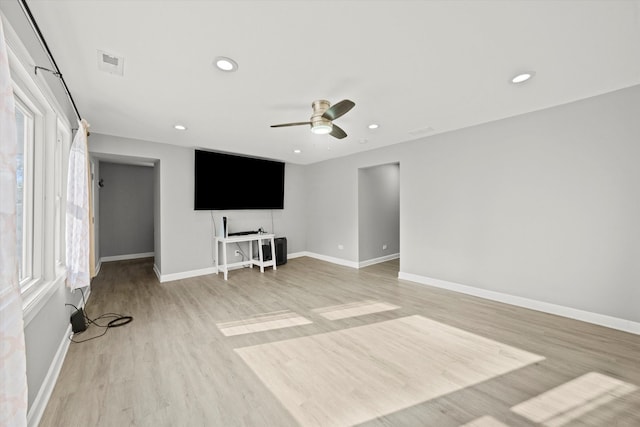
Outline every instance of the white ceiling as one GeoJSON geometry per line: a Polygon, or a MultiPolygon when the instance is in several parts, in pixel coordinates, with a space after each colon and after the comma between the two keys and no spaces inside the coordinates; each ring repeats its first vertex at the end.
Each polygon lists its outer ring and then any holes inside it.
{"type": "Polygon", "coordinates": [[[640,84],[640,1],[322,1],[316,0],[270,1],[28,1],[81,113],[91,124],[92,132],[252,155],[306,164],[512,116],[640,84]],[[271,124],[309,120],[312,100],[324,98],[334,103],[347,97],[357,103],[353,110],[335,122],[350,135],[343,140],[312,134],[306,126],[270,129],[271,124]],[[123,78],[97,70],[97,50],[125,57],[123,78]],[[228,56],[238,61],[239,71],[225,74],[212,66],[214,56],[228,56]],[[520,70],[536,70],[536,77],[522,86],[509,83],[510,78],[520,70]],[[185,133],[172,128],[177,122],[189,127],[185,133]],[[381,125],[376,131],[366,128],[372,121],[381,125]]]}

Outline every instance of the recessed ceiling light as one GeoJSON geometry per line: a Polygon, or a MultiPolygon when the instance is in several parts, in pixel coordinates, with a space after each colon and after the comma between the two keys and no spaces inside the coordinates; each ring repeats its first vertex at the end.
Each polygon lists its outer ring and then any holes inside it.
{"type": "Polygon", "coordinates": [[[374,123],[371,124],[367,127],[370,129],[376,129],[380,126],[378,124],[374,123]]]}
{"type": "Polygon", "coordinates": [[[187,130],[187,127],[181,124],[176,124],[175,126],[174,124],[174,128],[177,130],[181,130],[182,131],[187,130]]]}
{"type": "Polygon", "coordinates": [[[528,72],[519,73],[511,79],[511,82],[516,84],[525,82],[532,78],[535,74],[536,73],[532,71],[528,71],[528,72]]]}
{"type": "Polygon", "coordinates": [[[215,58],[214,63],[218,69],[228,72],[236,71],[238,69],[238,65],[233,59],[226,57],[221,57],[221,56],[215,58]]]}
{"type": "Polygon", "coordinates": [[[300,154],[301,152],[301,150],[300,149],[296,149],[292,151],[296,154],[300,154]]]}

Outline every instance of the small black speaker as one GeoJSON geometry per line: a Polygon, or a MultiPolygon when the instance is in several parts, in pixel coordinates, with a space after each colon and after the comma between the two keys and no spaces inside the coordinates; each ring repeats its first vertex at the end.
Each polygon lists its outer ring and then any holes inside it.
{"type": "Polygon", "coordinates": [[[271,245],[269,244],[264,244],[262,245],[263,259],[265,261],[269,261],[272,259],[271,250],[271,245]]]}
{"type": "Polygon", "coordinates": [[[72,326],[73,333],[77,333],[85,331],[87,328],[84,312],[82,308],[80,308],[72,314],[70,318],[70,322],[72,326]]]}
{"type": "Polygon", "coordinates": [[[276,256],[276,265],[282,265],[287,263],[287,239],[283,237],[274,239],[276,256]]]}

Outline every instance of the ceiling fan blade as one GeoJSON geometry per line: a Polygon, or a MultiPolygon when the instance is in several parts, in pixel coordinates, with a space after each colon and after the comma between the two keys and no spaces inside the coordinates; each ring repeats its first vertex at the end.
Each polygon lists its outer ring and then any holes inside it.
{"type": "Polygon", "coordinates": [[[342,139],[346,137],[347,135],[345,131],[335,124],[333,124],[332,127],[332,133],[331,131],[330,135],[338,139],[342,139]]]}
{"type": "Polygon", "coordinates": [[[355,104],[352,100],[345,99],[335,104],[325,111],[322,117],[332,121],[340,117],[345,114],[355,106],[355,104]]]}
{"type": "Polygon", "coordinates": [[[271,125],[270,127],[274,128],[281,127],[286,127],[304,125],[309,125],[312,123],[310,122],[297,122],[293,123],[287,123],[283,124],[271,125]]]}

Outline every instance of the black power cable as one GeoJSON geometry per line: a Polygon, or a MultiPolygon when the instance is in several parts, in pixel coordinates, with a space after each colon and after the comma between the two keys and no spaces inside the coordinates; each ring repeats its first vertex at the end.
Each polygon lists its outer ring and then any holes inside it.
{"type": "MultiPolygon", "coordinates": [[[[115,313],[105,313],[93,319],[88,316],[86,310],[86,302],[84,293],[81,287],[79,288],[82,294],[83,301],[85,310],[83,312],[84,317],[88,324],[101,328],[105,328],[102,334],[82,340],[75,340],[70,336],[69,338],[71,342],[80,343],[95,339],[104,336],[109,329],[123,326],[132,322],[134,317],[115,313]],[[101,324],[97,321],[111,319],[105,324],[101,324]]],[[[73,306],[77,311],[79,310],[74,304],[64,304],[67,306],[73,306]]],[[[81,331],[77,334],[83,333],[81,331]]]]}

